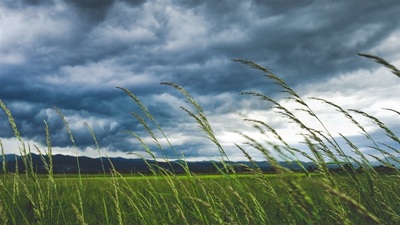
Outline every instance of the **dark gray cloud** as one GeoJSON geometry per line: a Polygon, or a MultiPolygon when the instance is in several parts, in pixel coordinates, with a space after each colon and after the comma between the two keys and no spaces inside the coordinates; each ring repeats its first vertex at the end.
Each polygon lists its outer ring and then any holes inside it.
{"type": "MultiPolygon", "coordinates": [[[[400,5],[397,1],[334,1],[199,1],[91,0],[58,1],[44,0],[6,1],[0,2],[0,85],[0,98],[9,107],[24,138],[44,143],[44,119],[50,125],[53,146],[64,147],[71,145],[63,123],[52,107],[60,108],[71,125],[78,148],[93,146],[93,141],[83,122],[90,123],[102,147],[115,151],[129,151],[140,148],[137,143],[133,144],[123,130],[130,130],[146,137],[146,132],[130,112],[140,112],[140,108],[122,91],[114,86],[126,87],[140,98],[159,122],[177,142],[177,146],[189,156],[211,156],[205,153],[205,144],[200,141],[191,142],[186,136],[197,137],[200,133],[190,119],[178,106],[186,104],[180,94],[172,88],[158,84],[165,81],[178,83],[187,89],[204,106],[209,116],[240,114],[258,115],[261,110],[268,110],[267,106],[248,97],[239,95],[240,91],[257,90],[273,96],[280,96],[279,89],[262,77],[259,72],[230,60],[236,58],[249,59],[269,68],[281,76],[299,91],[305,85],[322,83],[357,71],[361,68],[373,70],[379,67],[370,61],[356,56],[357,51],[377,54],[391,61],[399,62],[399,53],[386,45],[400,46],[395,36],[400,33],[400,21],[396,20],[400,5]]],[[[13,135],[3,112],[0,112],[0,137],[7,138],[13,135]]],[[[225,121],[215,129],[223,130],[225,121]]],[[[149,120],[150,128],[157,128],[149,120]]],[[[280,127],[285,125],[272,121],[280,127]]]]}

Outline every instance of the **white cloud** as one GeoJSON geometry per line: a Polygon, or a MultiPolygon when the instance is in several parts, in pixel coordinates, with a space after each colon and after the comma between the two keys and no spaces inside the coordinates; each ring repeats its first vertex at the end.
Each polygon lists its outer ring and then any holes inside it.
{"type": "Polygon", "coordinates": [[[89,34],[87,45],[92,46],[107,48],[118,46],[130,46],[139,44],[143,44],[155,41],[157,38],[156,32],[162,27],[159,22],[153,17],[155,16],[151,10],[147,5],[136,7],[128,7],[127,5],[117,1],[109,11],[106,19],[92,30],[89,34]]]}
{"type": "Polygon", "coordinates": [[[151,101],[157,105],[157,103],[159,103],[168,104],[171,108],[176,109],[177,109],[181,106],[185,106],[188,104],[182,98],[178,98],[168,93],[160,93],[162,94],[152,96],[151,101]]]}
{"type": "Polygon", "coordinates": [[[0,56],[1,62],[0,60],[0,65],[17,65],[22,64],[26,62],[26,59],[24,55],[20,53],[6,53],[0,52],[0,56]]]}
{"type": "Polygon", "coordinates": [[[12,137],[14,138],[2,138],[1,140],[3,147],[4,153],[7,154],[20,154],[20,150],[19,150],[22,146],[18,139],[16,138],[12,137]]]}
{"type": "Polygon", "coordinates": [[[370,24],[365,26],[363,26],[353,32],[352,37],[347,40],[344,44],[344,46],[348,48],[352,48],[363,45],[375,35],[381,31],[382,29],[382,25],[378,23],[374,24],[370,24]]]}
{"type": "Polygon", "coordinates": [[[88,88],[94,88],[105,87],[110,88],[114,86],[126,86],[131,85],[138,86],[148,84],[152,84],[155,80],[153,76],[149,74],[136,74],[129,69],[116,63],[112,60],[104,60],[97,62],[93,62],[81,65],[73,66],[62,66],[58,74],[51,74],[43,77],[43,80],[51,85],[84,86],[88,88]]]}
{"type": "MultiPolygon", "coordinates": [[[[110,150],[106,148],[101,148],[99,149],[91,147],[87,147],[80,149],[73,147],[52,147],[52,151],[53,155],[62,154],[60,155],[79,156],[85,156],[93,158],[104,157],[108,157],[112,158],[114,157],[135,158],[139,158],[138,154],[139,155],[145,158],[151,159],[149,154],[143,151],[132,151],[136,154],[127,154],[127,152],[118,151],[110,150]]],[[[21,154],[20,149],[22,150],[22,146],[16,138],[3,138],[1,140],[5,154],[14,154],[19,155],[21,154]]],[[[29,149],[30,147],[31,152],[35,154],[39,154],[37,147],[43,155],[48,151],[47,146],[44,146],[34,141],[30,140],[25,142],[24,143],[28,154],[29,149]]]]}
{"type": "Polygon", "coordinates": [[[71,21],[67,20],[68,10],[61,2],[56,4],[50,9],[46,7],[29,7],[21,9],[0,8],[0,50],[3,51],[6,49],[16,50],[21,49],[28,49],[40,43],[44,44],[50,41],[56,41],[65,40],[71,32],[72,25],[71,21]]]}
{"type": "Polygon", "coordinates": [[[400,103],[397,98],[399,93],[400,81],[398,78],[385,68],[380,68],[372,71],[362,69],[350,73],[346,73],[327,80],[323,83],[313,83],[302,88],[302,95],[311,97],[314,96],[326,99],[339,105],[346,109],[351,108],[365,110],[376,114],[382,108],[400,108],[400,103]]]}
{"type": "Polygon", "coordinates": [[[166,27],[168,31],[167,36],[167,41],[166,45],[164,49],[168,51],[176,51],[189,50],[194,47],[198,48],[206,44],[207,37],[208,33],[208,24],[202,16],[197,15],[191,10],[184,10],[180,8],[168,5],[164,9],[165,16],[169,19],[166,27]]]}
{"type": "MultiPolygon", "coordinates": [[[[384,68],[380,68],[372,71],[360,70],[340,75],[327,80],[323,83],[313,83],[303,88],[301,94],[309,104],[310,106],[321,119],[335,137],[339,133],[349,136],[358,136],[360,130],[340,113],[336,112],[334,108],[316,100],[308,100],[307,97],[318,97],[334,103],[345,109],[355,109],[363,111],[371,115],[376,117],[391,127],[400,126],[400,123],[394,119],[394,113],[382,109],[388,108],[400,110],[400,102],[398,98],[400,91],[400,83],[399,79],[384,68]]],[[[349,113],[355,117],[359,122],[369,133],[377,130],[378,126],[374,124],[367,118],[353,113],[349,113]]]]}
{"type": "MultiPolygon", "coordinates": [[[[339,134],[345,135],[347,137],[361,137],[360,133],[360,129],[342,114],[338,112],[332,107],[320,101],[309,99],[309,97],[318,97],[333,102],[346,110],[351,108],[364,111],[378,118],[392,129],[400,125],[399,121],[395,118],[393,112],[381,109],[384,108],[391,108],[396,110],[400,110],[400,102],[398,98],[400,90],[400,83],[399,79],[384,68],[380,68],[372,71],[363,70],[342,74],[327,80],[324,82],[312,83],[304,87],[298,87],[299,93],[316,114],[323,124],[333,136],[340,139],[339,134]]],[[[215,113],[209,112],[208,118],[217,136],[221,143],[231,149],[234,142],[240,144],[247,140],[232,131],[236,130],[253,138],[261,143],[266,143],[263,141],[269,141],[273,143],[280,143],[270,134],[261,134],[255,129],[251,129],[252,122],[243,122],[243,117],[238,114],[244,110],[245,117],[262,121],[268,124],[273,128],[282,136],[285,141],[291,145],[299,145],[304,139],[300,134],[305,132],[298,125],[291,123],[275,110],[267,109],[263,110],[252,109],[246,110],[246,103],[254,100],[247,100],[242,103],[227,94],[221,94],[214,97],[214,102],[219,102],[223,98],[223,102],[237,109],[227,113],[215,113]]],[[[301,105],[286,99],[275,99],[301,120],[306,125],[314,129],[322,131],[326,134],[325,128],[314,118],[304,112],[295,110],[301,105]]],[[[356,120],[370,133],[381,129],[369,119],[355,113],[351,113],[356,120]]],[[[202,96],[201,101],[205,103],[211,100],[210,98],[202,96]]],[[[240,158],[234,150],[228,153],[240,158]]],[[[369,141],[363,143],[359,143],[361,148],[369,143],[369,141]]],[[[250,154],[257,154],[257,151],[250,150],[250,154]]],[[[218,112],[218,107],[212,107],[218,112]]],[[[257,102],[261,100],[254,98],[257,102]]]]}
{"type": "Polygon", "coordinates": [[[111,119],[100,118],[92,116],[84,117],[80,116],[77,114],[74,115],[64,116],[69,125],[70,129],[75,130],[87,130],[85,123],[94,130],[99,131],[105,131],[110,132],[114,130],[119,127],[119,124],[111,119]]]}
{"type": "Polygon", "coordinates": [[[376,46],[371,49],[371,53],[378,55],[388,55],[387,61],[388,60],[398,60],[394,62],[389,62],[400,67],[400,51],[397,49],[400,49],[400,29],[395,29],[388,37],[383,40],[376,46]]]}

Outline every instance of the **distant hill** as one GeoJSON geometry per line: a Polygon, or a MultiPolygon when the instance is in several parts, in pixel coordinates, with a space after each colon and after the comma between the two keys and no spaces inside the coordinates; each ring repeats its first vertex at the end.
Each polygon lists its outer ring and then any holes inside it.
{"type": "MultiPolygon", "coordinates": [[[[111,171],[113,167],[120,173],[141,173],[146,174],[151,173],[151,168],[156,169],[160,167],[164,169],[178,173],[183,173],[184,171],[179,162],[180,161],[172,161],[170,162],[139,159],[115,158],[92,158],[83,156],[79,156],[79,165],[81,173],[94,174],[99,173],[103,173],[103,169],[107,174],[111,171]]],[[[78,173],[78,167],[76,156],[57,155],[52,156],[53,166],[53,173],[78,173]]],[[[221,162],[213,161],[197,161],[195,162],[186,162],[190,170],[195,173],[218,173],[218,169],[216,167],[222,168],[223,166],[221,162]]],[[[21,156],[11,154],[9,155],[5,155],[7,171],[15,172],[16,164],[17,162],[19,171],[25,171],[21,156]]],[[[285,167],[291,170],[298,171],[303,170],[302,167],[310,171],[315,170],[316,166],[311,162],[299,162],[279,162],[281,166],[285,167]]],[[[32,154],[33,167],[36,173],[47,173],[43,160],[39,155],[32,154]]],[[[241,172],[247,172],[250,168],[255,166],[251,162],[245,161],[238,161],[236,162],[229,162],[229,164],[233,165],[236,171],[241,172]]],[[[264,172],[274,172],[273,168],[267,161],[260,161],[255,164],[264,172]]],[[[336,165],[331,165],[330,167],[333,171],[338,170],[336,165]]],[[[44,156],[44,161],[49,162],[48,156],[44,156]]],[[[0,169],[3,168],[3,163],[0,158],[0,169]]],[[[380,164],[375,164],[376,167],[381,166],[380,164]]]]}
{"type": "MultiPolygon", "coordinates": [[[[92,158],[83,156],[79,156],[79,165],[81,173],[103,173],[103,169],[107,173],[114,167],[118,172],[125,173],[151,173],[149,165],[155,169],[158,167],[177,173],[183,173],[184,171],[179,161],[172,161],[170,162],[139,159],[115,158],[92,158]]],[[[53,166],[53,173],[78,173],[78,168],[77,159],[75,156],[57,155],[52,156],[53,166]]],[[[221,162],[213,161],[197,161],[195,162],[186,162],[190,170],[195,173],[217,173],[218,171],[217,167],[222,168],[223,166],[221,162]]],[[[5,155],[6,160],[7,170],[11,172],[15,172],[16,163],[18,163],[18,169],[21,171],[25,170],[21,156],[11,155],[5,155]],[[14,161],[16,157],[18,161],[14,161]]],[[[43,160],[39,155],[32,154],[33,169],[38,173],[47,173],[43,160]]],[[[245,172],[250,167],[255,167],[250,162],[244,161],[240,161],[236,162],[230,162],[238,172],[245,172]]],[[[265,161],[261,161],[256,164],[263,172],[273,172],[273,167],[265,161]]],[[[301,170],[301,167],[296,163],[288,163],[282,162],[281,165],[294,170],[301,170]]],[[[311,163],[303,163],[305,168],[315,168],[315,166],[311,163]]],[[[49,162],[48,158],[44,156],[45,161],[49,162]]],[[[3,163],[0,161],[1,169],[3,163]]]]}

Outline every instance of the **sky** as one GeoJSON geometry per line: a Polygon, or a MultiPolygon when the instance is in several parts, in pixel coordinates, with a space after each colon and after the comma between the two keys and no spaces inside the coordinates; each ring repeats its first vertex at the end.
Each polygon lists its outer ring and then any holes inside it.
{"type": "MultiPolygon", "coordinates": [[[[317,97],[331,101],[345,109],[362,110],[378,118],[400,136],[400,120],[398,114],[381,108],[400,110],[400,80],[387,69],[370,59],[358,56],[358,52],[376,55],[400,68],[400,22],[398,18],[400,3],[394,0],[378,1],[289,1],[140,0],[1,0],[0,5],[0,98],[10,110],[25,143],[35,149],[46,150],[45,121],[48,125],[54,154],[121,157],[138,157],[134,153],[147,157],[144,147],[129,131],[139,135],[157,157],[176,157],[175,153],[151,121],[147,120],[164,150],[160,150],[132,112],[145,117],[133,100],[125,92],[115,87],[123,87],[135,94],[151,113],[177,152],[183,153],[188,160],[203,160],[219,158],[218,150],[199,128],[195,120],[179,107],[192,108],[181,93],[171,87],[159,83],[172,82],[184,87],[203,108],[216,136],[231,160],[241,160],[245,158],[235,144],[243,146],[253,158],[261,160],[263,154],[247,146],[241,132],[263,142],[276,142],[271,135],[261,134],[246,118],[264,121],[276,129],[291,145],[302,147],[301,129],[284,118],[266,102],[257,98],[239,94],[248,91],[255,91],[271,97],[294,112],[307,124],[320,130],[321,126],[313,119],[296,110],[299,106],[288,100],[282,90],[259,71],[231,59],[247,59],[267,68],[284,80],[309,104],[332,134],[340,140],[340,134],[346,135],[366,154],[376,154],[359,130],[333,108],[309,97],[317,97]],[[76,148],[72,144],[64,123],[53,107],[60,109],[72,132],[76,148]],[[85,123],[91,127],[100,146],[98,150],[85,123]]],[[[5,153],[18,153],[21,143],[15,138],[5,112],[0,109],[0,137],[5,153]]],[[[377,126],[365,117],[351,113],[377,141],[391,144],[377,126]]],[[[346,148],[344,141],[338,141],[346,148]]]]}

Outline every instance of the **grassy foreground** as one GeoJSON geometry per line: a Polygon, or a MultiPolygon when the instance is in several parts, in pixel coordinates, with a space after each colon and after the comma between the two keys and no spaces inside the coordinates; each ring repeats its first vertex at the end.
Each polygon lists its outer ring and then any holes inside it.
{"type": "MultiPolygon", "coordinates": [[[[400,192],[398,177],[380,175],[375,178],[383,179],[376,186],[377,194],[361,198],[356,187],[352,185],[347,176],[334,176],[335,181],[339,184],[337,188],[341,193],[323,185],[322,175],[309,177],[301,176],[279,175],[259,176],[255,175],[206,177],[192,175],[181,177],[174,176],[134,177],[124,176],[84,178],[55,178],[53,183],[46,178],[41,178],[35,182],[32,178],[11,176],[3,177],[3,188],[12,192],[2,194],[3,207],[2,218],[9,218],[8,224],[310,224],[371,224],[378,223],[397,224],[396,216],[400,213],[397,206],[399,199],[391,198],[394,194],[400,192]],[[369,203],[373,203],[372,207],[363,207],[369,203]],[[386,217],[377,218],[376,214],[386,217]],[[368,212],[378,209],[380,212],[368,212]],[[378,202],[383,208],[377,207],[378,202]],[[390,213],[391,206],[394,211],[390,213]]],[[[359,178],[362,184],[367,185],[367,177],[363,176],[359,178]]]]}
{"type": "MultiPolygon", "coordinates": [[[[186,174],[178,176],[155,165],[149,165],[153,175],[140,177],[120,174],[115,170],[107,171],[101,176],[90,177],[79,174],[73,177],[52,174],[52,146],[46,122],[47,150],[34,149],[42,155],[48,173],[44,175],[36,174],[30,159],[31,147],[26,145],[21,137],[11,113],[1,100],[0,105],[7,116],[16,138],[20,141],[20,150],[26,170],[19,173],[8,173],[4,157],[4,149],[0,145],[3,155],[3,173],[0,177],[0,224],[254,224],[400,224],[400,182],[399,170],[391,164],[399,162],[399,137],[376,117],[355,109],[346,110],[331,102],[318,98],[313,99],[334,108],[359,129],[371,146],[380,156],[363,154],[345,135],[338,138],[327,130],[318,130],[307,126],[296,116],[296,112],[290,111],[275,100],[261,93],[247,92],[241,94],[253,96],[270,103],[275,110],[290,122],[299,126],[303,130],[304,145],[308,147],[307,151],[290,146],[274,128],[262,121],[247,119],[263,134],[275,137],[277,141],[265,143],[243,134],[247,141],[246,145],[237,147],[250,162],[254,162],[247,149],[251,148],[259,150],[278,173],[274,175],[264,175],[256,165],[249,167],[247,175],[237,174],[228,161],[228,157],[216,137],[202,109],[188,92],[176,84],[164,83],[180,91],[193,108],[183,108],[197,123],[220,152],[222,164],[218,176],[202,176],[191,173],[183,159],[180,163],[186,174]],[[301,176],[279,165],[275,155],[295,161],[298,154],[317,164],[317,172],[309,173],[305,168],[301,176]],[[371,120],[391,139],[391,143],[377,143],[352,115],[360,115],[371,120]],[[380,173],[373,168],[370,161],[371,157],[392,170],[391,174],[380,173]],[[343,174],[333,174],[327,166],[331,164],[335,164],[343,169],[343,174]],[[354,153],[350,157],[349,150],[354,153]]],[[[307,113],[324,127],[320,119],[303,99],[282,80],[267,69],[250,61],[236,60],[263,72],[265,76],[281,87],[291,101],[299,105],[299,110],[307,113]]],[[[143,117],[138,114],[133,113],[160,149],[164,149],[155,134],[160,133],[169,142],[167,137],[151,114],[135,95],[126,89],[122,88],[141,108],[143,117]],[[156,127],[155,132],[149,127],[156,127]]],[[[382,59],[374,56],[362,54],[362,56],[375,59],[379,63],[387,67],[400,79],[400,71],[382,59]]],[[[141,142],[150,155],[153,155],[149,145],[133,131],[129,133],[141,142]]],[[[65,123],[73,145],[75,145],[73,135],[61,112],[57,110],[61,118],[65,123]]],[[[394,109],[387,109],[399,118],[400,113],[394,109]]],[[[170,143],[169,149],[177,152],[170,143]]]]}

